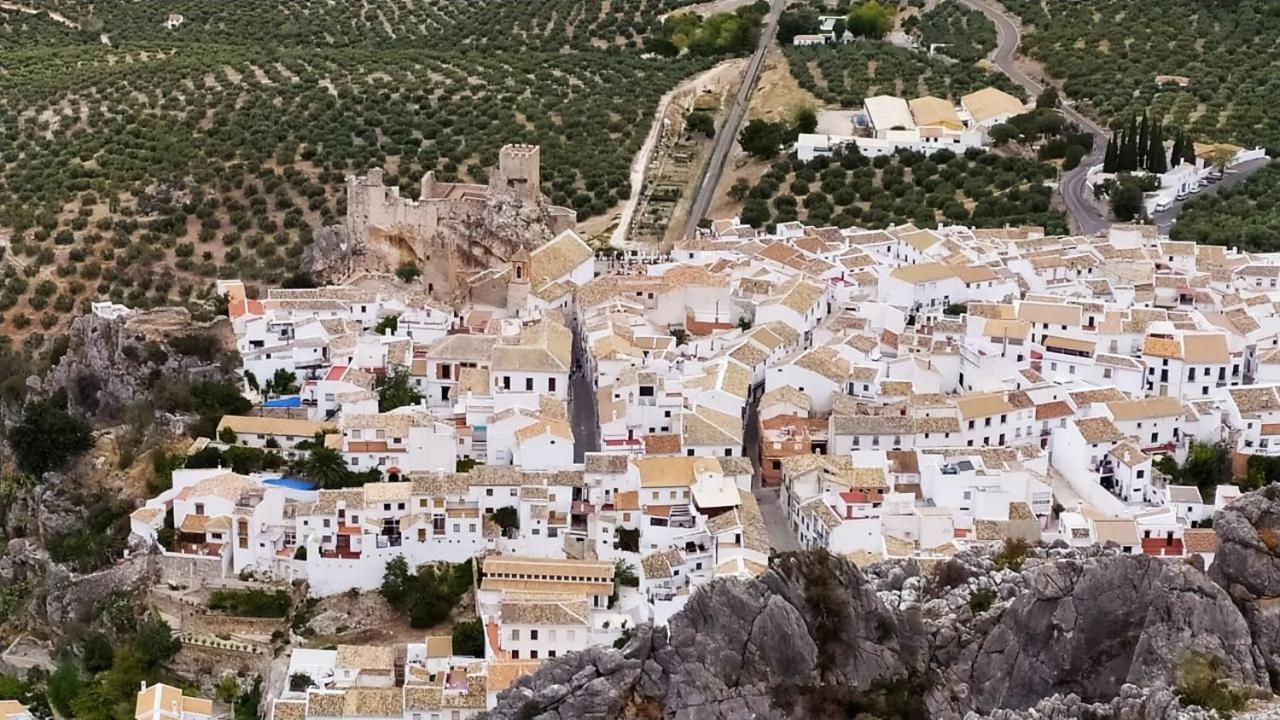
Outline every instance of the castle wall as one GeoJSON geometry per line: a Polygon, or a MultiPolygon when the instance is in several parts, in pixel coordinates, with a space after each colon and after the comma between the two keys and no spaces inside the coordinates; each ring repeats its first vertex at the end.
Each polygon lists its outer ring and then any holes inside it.
{"type": "Polygon", "coordinates": [[[545,204],[540,191],[540,149],[530,145],[507,145],[500,150],[497,170],[491,175],[489,185],[440,182],[429,172],[420,181],[418,201],[400,196],[399,187],[385,187],[382,169],[374,168],[364,177],[347,177],[347,215],[343,228],[359,249],[364,269],[391,273],[403,261],[413,259],[422,271],[421,280],[434,297],[451,299],[458,293],[458,278],[473,271],[503,267],[518,249],[537,245],[576,225],[576,213],[570,209],[545,204]]]}

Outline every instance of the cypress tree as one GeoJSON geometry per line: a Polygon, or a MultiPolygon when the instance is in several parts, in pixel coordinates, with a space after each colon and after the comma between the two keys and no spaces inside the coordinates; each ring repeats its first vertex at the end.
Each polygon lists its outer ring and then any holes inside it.
{"type": "Polygon", "coordinates": [[[1153,121],[1151,126],[1149,140],[1149,150],[1147,164],[1147,169],[1154,174],[1162,174],[1168,171],[1168,166],[1163,143],[1162,128],[1158,121],[1153,121]]]}
{"type": "Polygon", "coordinates": [[[1138,166],[1137,147],[1137,122],[1135,117],[1131,116],[1129,120],[1128,127],[1120,146],[1117,169],[1122,172],[1136,170],[1138,166]]]}
{"type": "Polygon", "coordinates": [[[1103,161],[1103,172],[1108,173],[1115,173],[1117,168],[1117,133],[1108,138],[1103,161]]]}
{"type": "Polygon", "coordinates": [[[1175,137],[1169,160],[1169,167],[1174,168],[1181,164],[1184,144],[1184,134],[1180,130],[1175,137]]]}
{"type": "Polygon", "coordinates": [[[1135,155],[1136,161],[1135,169],[1146,169],[1149,149],[1149,120],[1145,109],[1139,125],[1135,155]]]}

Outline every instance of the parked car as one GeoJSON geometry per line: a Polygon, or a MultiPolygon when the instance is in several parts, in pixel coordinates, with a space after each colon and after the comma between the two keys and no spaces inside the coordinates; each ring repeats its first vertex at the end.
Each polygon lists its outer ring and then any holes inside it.
{"type": "Polygon", "coordinates": [[[1155,208],[1155,212],[1163,212],[1171,209],[1172,205],[1172,201],[1165,199],[1166,200],[1161,200],[1156,203],[1155,208]]]}
{"type": "Polygon", "coordinates": [[[1176,200],[1180,201],[1185,199],[1189,196],[1186,190],[1180,190],[1176,196],[1176,200]]]}

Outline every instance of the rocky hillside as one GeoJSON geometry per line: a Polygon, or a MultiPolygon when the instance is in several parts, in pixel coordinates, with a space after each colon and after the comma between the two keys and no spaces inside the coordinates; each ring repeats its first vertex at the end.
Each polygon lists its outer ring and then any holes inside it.
{"type": "Polygon", "coordinates": [[[88,416],[104,420],[118,420],[128,404],[151,394],[158,379],[168,377],[224,379],[229,376],[229,353],[234,353],[234,340],[228,322],[197,323],[183,308],[163,308],[116,318],[105,318],[90,314],[77,317],[70,325],[66,350],[44,379],[42,389],[46,393],[65,388],[73,408],[88,416]]]}
{"type": "Polygon", "coordinates": [[[642,627],[624,650],[593,649],[555,660],[509,689],[486,719],[646,718],[710,720],[737,718],[913,718],[1143,718],[1149,720],[1212,716],[1179,700],[1195,667],[1213,675],[1202,687],[1238,698],[1271,696],[1280,663],[1280,486],[1246,496],[1219,515],[1216,522],[1224,542],[1208,575],[1192,563],[1121,555],[1112,550],[1035,549],[1026,559],[966,554],[924,571],[913,561],[880,564],[864,572],[844,561],[821,553],[783,554],[758,581],[719,581],[697,593],[666,628],[642,627]]]}

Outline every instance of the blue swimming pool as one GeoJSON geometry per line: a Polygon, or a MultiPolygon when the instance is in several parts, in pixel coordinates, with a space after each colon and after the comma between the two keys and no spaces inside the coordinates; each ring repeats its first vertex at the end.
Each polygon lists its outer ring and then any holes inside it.
{"type": "Polygon", "coordinates": [[[300,396],[290,396],[286,397],[281,397],[268,400],[263,403],[263,407],[276,408],[297,408],[301,407],[301,400],[300,396]]]}
{"type": "Polygon", "coordinates": [[[283,477],[264,479],[264,484],[277,486],[297,490],[315,490],[316,484],[308,480],[297,478],[283,477]]]}

